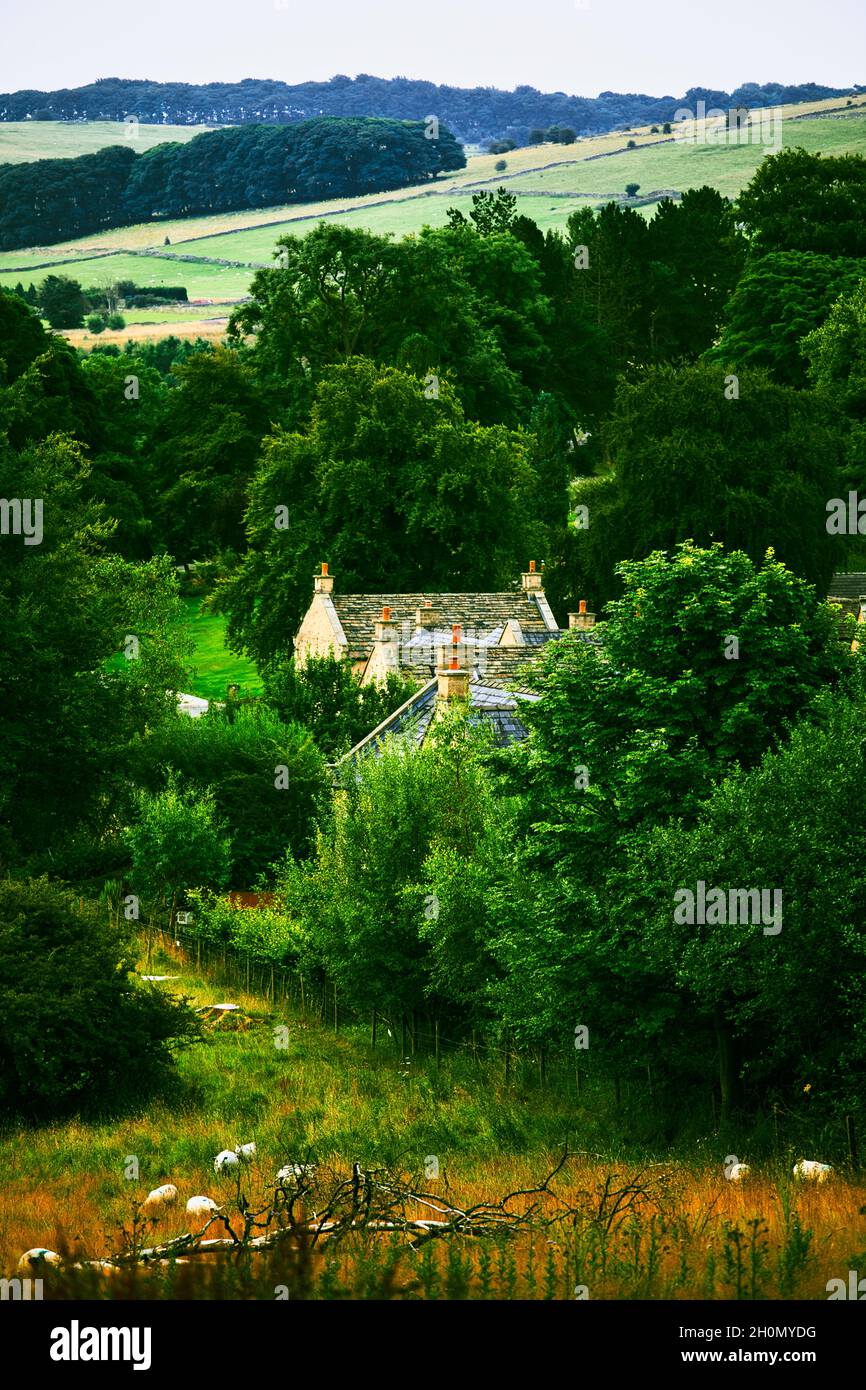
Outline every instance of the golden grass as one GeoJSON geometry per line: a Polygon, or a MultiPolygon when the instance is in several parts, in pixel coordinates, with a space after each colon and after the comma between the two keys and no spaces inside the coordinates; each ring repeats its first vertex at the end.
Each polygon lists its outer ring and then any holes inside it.
{"type": "MultiPolygon", "coordinates": [[[[134,1209],[150,1189],[170,1180],[180,1189],[178,1206],[165,1212],[149,1234],[161,1242],[188,1230],[183,1209],[188,1196],[203,1193],[231,1204],[235,1180],[212,1172],[214,1154],[255,1138],[259,1154],[243,1178],[248,1199],[258,1206],[280,1164],[314,1153],[323,1172],[346,1173],[355,1159],[368,1168],[387,1167],[420,1177],[428,1153],[439,1157],[441,1177],[424,1185],[463,1207],[534,1186],[557,1165],[567,1133],[573,1150],[601,1147],[593,1109],[600,1105],[516,1082],[507,1087],[480,1066],[446,1057],[439,1072],[430,1059],[416,1058],[408,1074],[389,1045],[372,1052],[362,1029],[332,1030],[235,987],[202,979],[178,951],[153,963],[156,972],[182,975],[172,987],[190,995],[196,1003],[236,1002],[256,1020],[250,1032],[211,1034],[179,1059],[183,1089],[174,1102],[149,1103],[136,1115],[89,1124],[79,1120],[0,1133],[0,1273],[11,1274],[22,1251],[37,1245],[103,1257],[122,1248],[122,1230],[130,1231],[134,1209]],[[277,1021],[288,1026],[288,1048],[276,1048],[272,1030],[277,1021]],[[131,1155],[141,1166],[137,1181],[124,1176],[131,1155]]],[[[723,1177],[724,1145],[710,1134],[701,1160],[664,1156],[648,1161],[612,1142],[610,1155],[572,1151],[542,1206],[553,1225],[518,1237],[505,1248],[479,1241],[433,1242],[421,1255],[409,1251],[406,1237],[358,1237],[316,1259],[306,1273],[305,1296],[412,1297],[457,1297],[574,1297],[575,1285],[586,1286],[589,1298],[826,1298],[827,1281],[866,1264],[866,1181],[837,1172],[823,1187],[794,1184],[790,1155],[754,1165],[752,1181],[736,1187],[723,1177]],[[630,1182],[637,1190],[617,1215],[612,1194],[630,1182]]],[[[300,1252],[283,1249],[277,1256],[253,1256],[249,1273],[255,1297],[272,1297],[273,1282],[302,1278],[292,1263],[300,1252]]],[[[153,1297],[160,1279],[178,1279],[199,1296],[241,1296],[221,1284],[214,1290],[194,1263],[132,1281],[128,1294],[153,1297]]]]}

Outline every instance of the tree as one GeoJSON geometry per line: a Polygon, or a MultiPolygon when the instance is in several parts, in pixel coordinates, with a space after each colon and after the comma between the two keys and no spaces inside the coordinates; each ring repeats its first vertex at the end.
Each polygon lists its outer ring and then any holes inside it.
{"type": "Polygon", "coordinates": [[[310,576],[325,555],[346,592],[409,592],[504,587],[526,562],[524,556],[540,552],[541,528],[532,515],[536,481],[528,456],[528,437],[500,426],[482,427],[468,420],[444,377],[435,395],[417,377],[358,358],[329,371],[319,385],[308,431],[303,434],[279,430],[264,442],[261,465],[252,483],[247,518],[248,553],[219,589],[219,604],[228,615],[230,640],[265,662],[286,650],[310,599],[310,576]]]}
{"type": "Polygon", "coordinates": [[[232,888],[249,889],[271,875],[272,866],[290,851],[297,860],[306,856],[314,839],[316,818],[330,785],[323,758],[314,745],[310,732],[298,723],[283,722],[267,708],[245,707],[212,712],[198,719],[177,718],[146,737],[137,752],[134,774],[137,784],[153,795],[173,790],[191,798],[211,797],[215,819],[225,827],[230,843],[230,864],[227,881],[232,888]]]}
{"type": "Polygon", "coordinates": [[[131,924],[111,922],[104,911],[72,899],[68,890],[45,879],[26,880],[0,879],[0,1113],[43,1123],[75,1113],[103,1115],[140,1101],[172,1081],[174,1051],[199,1036],[199,1026],[186,1001],[134,981],[136,943],[131,924]]]}
{"type": "Polygon", "coordinates": [[[847,424],[844,487],[862,490],[866,484],[866,278],[853,291],[837,300],[823,324],[801,340],[801,350],[807,362],[810,382],[847,424]]]}
{"type": "Polygon", "coordinates": [[[210,790],[182,790],[174,774],[169,774],[166,790],[153,794],[141,789],[135,795],[138,817],[125,834],[132,861],[130,880],[133,890],[151,904],[151,910],[158,914],[168,900],[168,925],[171,930],[178,895],[185,889],[222,887],[227,882],[230,868],[231,842],[223,824],[217,820],[213,794],[210,790]]]}
{"type": "Polygon", "coordinates": [[[106,321],[102,314],[96,313],[90,313],[85,320],[85,325],[91,333],[98,334],[104,331],[106,327],[106,321]]]}
{"type": "MultiPolygon", "coordinates": [[[[796,720],[809,721],[804,741],[823,725],[827,690],[858,696],[862,682],[858,659],[839,642],[835,618],[807,585],[771,558],[758,568],[743,554],[686,544],[671,555],[657,554],[621,567],[625,596],[609,608],[599,648],[568,635],[544,652],[536,682],[542,698],[523,712],[530,738],[510,751],[506,768],[516,801],[510,851],[501,853],[481,893],[489,920],[483,932],[500,971],[495,993],[501,1016],[529,1042],[563,1040],[577,1023],[588,1026],[599,1065],[615,1072],[651,1050],[660,1071],[693,1085],[711,1064],[717,1034],[727,1061],[726,1086],[734,1070],[733,1014],[710,1007],[696,1017],[693,995],[682,988],[684,966],[672,967],[684,937],[672,933],[673,893],[658,882],[680,887],[691,881],[670,846],[701,823],[706,801],[737,768],[756,769],[769,749],[784,747],[796,720]],[[662,836],[651,872],[644,870],[653,836],[662,836]]],[[[711,883],[713,861],[695,854],[688,870],[711,883]]],[[[802,850],[778,837],[779,859],[794,863],[802,850]]],[[[724,882],[765,884],[764,877],[724,878],[724,882]]],[[[808,792],[790,801],[792,815],[807,804],[808,792]]],[[[721,831],[728,845],[743,822],[721,831]]],[[[812,839],[818,823],[806,814],[812,839]]],[[[767,835],[775,820],[767,810],[767,835]]]]}
{"type": "Polygon", "coordinates": [[[859,1105],[866,1066],[866,1037],[863,1030],[863,984],[866,943],[862,929],[864,888],[858,860],[863,828],[863,704],[839,698],[823,700],[819,717],[795,727],[788,744],[766,754],[760,765],[744,775],[734,775],[715,790],[694,826],[659,829],[635,844],[628,863],[647,947],[676,984],[690,1013],[728,1042],[720,1050],[722,1100],[728,1110],[742,1101],[741,1075],[748,1075],[752,1096],[774,1092],[795,1114],[807,1085],[824,1114],[831,1105],[859,1105]],[[762,925],[719,921],[688,925],[671,909],[678,891],[700,881],[723,892],[762,889],[778,894],[778,919],[767,933],[762,925]],[[828,1000],[833,1000],[833,1025],[828,1027],[828,1000]]]}
{"type": "Polygon", "coordinates": [[[250,477],[254,471],[260,443],[267,428],[270,402],[248,365],[238,353],[221,348],[195,353],[171,369],[176,388],[162,395],[162,408],[153,426],[151,445],[157,494],[153,508],[168,550],[180,561],[206,558],[219,549],[242,550],[244,543],[242,520],[250,477]]]}
{"type": "Polygon", "coordinates": [[[727,398],[724,368],[700,364],[677,369],[653,367],[631,382],[622,382],[603,436],[607,467],[600,478],[578,487],[576,501],[589,508],[589,528],[573,532],[567,560],[547,568],[549,591],[554,599],[572,604],[583,596],[597,606],[618,591],[613,570],[619,560],[637,558],[691,537],[702,546],[718,540],[759,562],[770,546],[781,560],[824,592],[842,557],[839,539],[826,533],[827,499],[837,496],[844,459],[844,431],[829,405],[813,395],[776,385],[755,369],[739,372],[739,399],[727,398]]]}
{"type": "Polygon", "coordinates": [[[835,301],[842,295],[852,292],[866,272],[866,262],[799,251],[785,251],[766,255],[750,262],[728,305],[723,331],[717,346],[707,353],[707,359],[737,367],[752,365],[768,368],[778,382],[800,387],[806,385],[806,366],[802,351],[803,339],[825,321],[835,301]]]}
{"type": "Polygon", "coordinates": [[[799,147],[784,150],[764,160],[738,199],[738,210],[755,250],[760,253],[791,251],[816,253],[833,257],[866,257],[866,227],[861,213],[866,183],[866,160],[861,155],[821,156],[799,147]]]}
{"type": "Polygon", "coordinates": [[[347,752],[384,719],[403,704],[417,688],[415,681],[390,671],[384,683],[362,685],[347,663],[333,656],[310,657],[300,667],[292,657],[280,652],[261,672],[264,684],[264,698],[284,722],[302,725],[312,733],[318,747],[330,761],[347,752]]]}
{"type": "Polygon", "coordinates": [[[129,747],[136,735],[172,716],[175,690],[183,689],[181,617],[172,565],[164,559],[133,566],[110,552],[111,524],[87,495],[88,470],[79,448],[68,439],[54,437],[20,451],[0,449],[0,497],[32,499],[29,532],[39,543],[25,544],[25,534],[5,536],[0,554],[0,822],[6,826],[15,855],[52,853],[55,866],[63,865],[63,843],[82,825],[96,837],[113,825],[117,806],[127,791],[129,747]]]}
{"type": "Polygon", "coordinates": [[[84,314],[87,304],[79,282],[67,276],[59,275],[47,275],[39,287],[40,306],[51,327],[57,329],[71,329],[81,327],[84,320],[84,314]]]}
{"type": "Polygon", "coordinates": [[[628,183],[625,188],[625,193],[628,198],[635,198],[640,187],[639,183],[628,183]]]}

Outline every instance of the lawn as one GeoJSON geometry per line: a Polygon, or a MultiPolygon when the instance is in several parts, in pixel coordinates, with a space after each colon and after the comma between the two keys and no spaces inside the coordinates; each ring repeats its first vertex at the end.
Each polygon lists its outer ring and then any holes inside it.
{"type": "Polygon", "coordinates": [[[183,599],[186,616],[186,630],[193,643],[193,652],[189,662],[192,678],[184,692],[208,699],[224,699],[229,684],[239,684],[241,695],[260,695],[262,690],[261,680],[253,663],[229,651],[225,644],[225,620],[223,616],[202,611],[202,599],[195,597],[183,599]]]}

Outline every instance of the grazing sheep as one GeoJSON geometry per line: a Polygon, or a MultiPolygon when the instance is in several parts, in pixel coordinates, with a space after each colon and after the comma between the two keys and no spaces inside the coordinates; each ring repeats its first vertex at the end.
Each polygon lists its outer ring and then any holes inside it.
{"type": "Polygon", "coordinates": [[[190,1197],[186,1205],[186,1214],[197,1221],[206,1221],[219,1210],[218,1204],[209,1197],[202,1195],[190,1197]]]}
{"type": "Polygon", "coordinates": [[[310,1180],[316,1173],[316,1165],[309,1163],[292,1163],[282,1166],[276,1176],[277,1183],[297,1183],[304,1179],[310,1180]]]}
{"type": "Polygon", "coordinates": [[[62,1264],[61,1258],[57,1253],[45,1248],[37,1247],[29,1250],[20,1257],[17,1268],[19,1273],[27,1273],[41,1270],[45,1265],[57,1267],[62,1264]]]}
{"type": "Polygon", "coordinates": [[[240,1161],[238,1154],[234,1151],[224,1150],[218,1154],[214,1160],[214,1170],[218,1173],[238,1165],[240,1161]]]}
{"type": "Polygon", "coordinates": [[[736,1183],[742,1182],[751,1175],[751,1169],[750,1165],[742,1163],[736,1163],[726,1170],[726,1176],[729,1181],[736,1183]]]}
{"type": "Polygon", "coordinates": [[[832,1166],[816,1161],[801,1159],[793,1168],[793,1176],[798,1179],[820,1183],[826,1182],[832,1170],[832,1166]]]}
{"type": "Polygon", "coordinates": [[[250,1142],[238,1146],[235,1151],[239,1158],[246,1162],[250,1162],[257,1151],[255,1142],[250,1142]]]}
{"type": "Polygon", "coordinates": [[[171,1184],[165,1184],[150,1192],[142,1204],[142,1213],[146,1215],[159,1215],[165,1207],[174,1205],[177,1200],[178,1192],[177,1187],[171,1184]]]}

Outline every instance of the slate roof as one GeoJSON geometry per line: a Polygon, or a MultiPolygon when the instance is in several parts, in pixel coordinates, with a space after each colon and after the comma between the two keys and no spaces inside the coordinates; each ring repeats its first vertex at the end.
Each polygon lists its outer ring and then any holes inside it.
{"type": "Polygon", "coordinates": [[[838,599],[850,599],[857,600],[862,595],[866,596],[866,572],[840,572],[833,575],[828,592],[828,599],[832,601],[838,599]]]}
{"type": "MultiPolygon", "coordinates": [[[[433,677],[340,760],[343,765],[370,754],[377,756],[386,737],[402,734],[414,740],[417,747],[423,744],[434,715],[439,681],[433,677]]],[[[485,722],[493,728],[497,744],[501,746],[526,738],[527,731],[519,716],[520,702],[535,702],[539,698],[536,694],[507,691],[499,686],[491,686],[473,676],[469,684],[470,719],[485,722]]]]}
{"type": "Polygon", "coordinates": [[[348,641],[348,654],[353,661],[364,660],[370,655],[375,639],[375,623],[380,619],[382,608],[387,606],[399,632],[405,622],[416,632],[416,613],[428,599],[436,608],[438,629],[447,630],[447,641],[451,642],[451,625],[460,624],[463,629],[473,629],[480,634],[501,630],[510,619],[518,620],[528,643],[532,634],[543,634],[555,630],[543,611],[548,607],[543,595],[517,590],[497,593],[399,594],[342,594],[334,591],[330,596],[348,641]]]}

